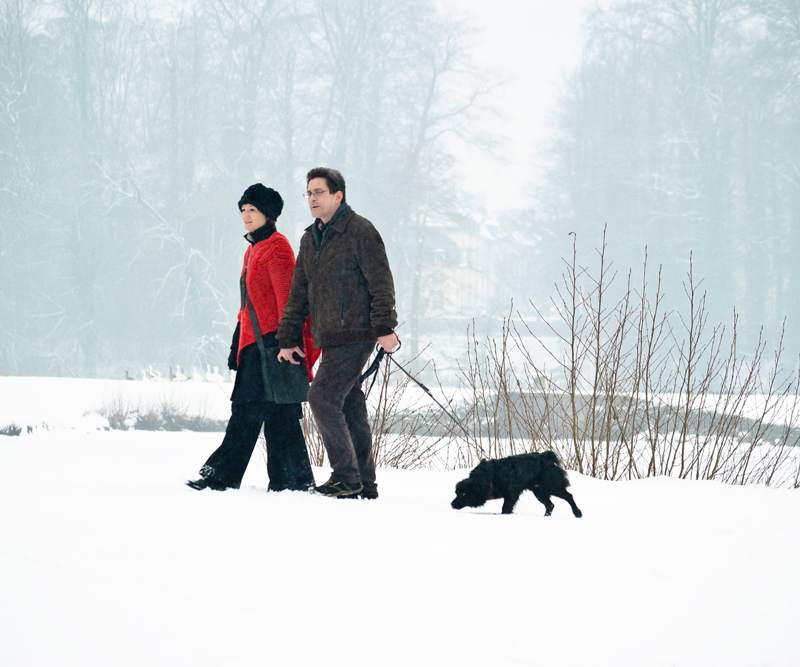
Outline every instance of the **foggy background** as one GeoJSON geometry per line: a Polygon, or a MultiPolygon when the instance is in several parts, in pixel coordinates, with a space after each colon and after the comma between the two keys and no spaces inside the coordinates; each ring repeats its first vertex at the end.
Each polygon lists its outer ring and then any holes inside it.
{"type": "Polygon", "coordinates": [[[410,356],[429,345],[457,357],[473,319],[478,335],[494,335],[513,304],[537,328],[530,301],[545,310],[576,238],[579,263],[590,267],[607,224],[607,257],[620,272],[620,290],[630,268],[638,284],[647,247],[649,280],[656,283],[659,264],[666,308],[685,309],[684,287],[691,254],[695,282],[704,279],[710,322],[730,325],[736,308],[741,348],[754,347],[762,328],[771,348],[778,345],[784,317],[788,323],[784,344],[794,356],[800,348],[798,286],[800,191],[800,2],[724,0],[582,1],[407,2],[206,0],[169,4],[132,0],[0,0],[0,375],[140,376],[140,368],[224,366],[238,307],[238,280],[245,243],[236,204],[246,186],[259,181],[280,191],[286,204],[277,226],[296,248],[310,217],[303,194],[307,169],[324,164],[344,172],[350,205],[375,223],[386,241],[398,291],[399,333],[410,356]]]}

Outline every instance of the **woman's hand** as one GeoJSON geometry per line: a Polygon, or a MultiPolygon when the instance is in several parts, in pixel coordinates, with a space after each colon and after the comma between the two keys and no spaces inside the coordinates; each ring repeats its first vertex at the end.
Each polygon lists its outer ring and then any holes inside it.
{"type": "Polygon", "coordinates": [[[288,361],[296,366],[302,362],[294,360],[294,354],[297,353],[301,359],[305,357],[304,353],[299,346],[293,348],[281,349],[277,357],[279,362],[288,361]]]}

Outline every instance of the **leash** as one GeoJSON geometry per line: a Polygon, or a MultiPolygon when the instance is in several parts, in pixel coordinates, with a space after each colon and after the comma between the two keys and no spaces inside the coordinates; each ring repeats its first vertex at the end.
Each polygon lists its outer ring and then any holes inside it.
{"type": "MultiPolygon", "coordinates": [[[[428,388],[408,371],[398,362],[393,357],[394,353],[400,350],[402,344],[398,340],[398,346],[391,352],[387,352],[380,344],[376,345],[377,354],[374,360],[360,378],[359,383],[361,383],[371,375],[374,375],[370,386],[365,395],[368,396],[375,383],[380,364],[385,356],[387,360],[386,364],[388,370],[389,360],[393,363],[411,380],[415,383],[462,429],[466,436],[468,441],[470,440],[470,434],[461,421],[450,411],[436,399],[428,388]]],[[[475,439],[475,445],[478,450],[485,460],[490,458],[475,439]]]]}
{"type": "Polygon", "coordinates": [[[370,365],[360,377],[358,383],[360,386],[370,375],[374,376],[369,387],[365,393],[365,397],[368,397],[374,385],[377,378],[377,373],[381,362],[386,355],[386,353],[382,346],[376,345],[377,352],[376,356],[370,365]]]}

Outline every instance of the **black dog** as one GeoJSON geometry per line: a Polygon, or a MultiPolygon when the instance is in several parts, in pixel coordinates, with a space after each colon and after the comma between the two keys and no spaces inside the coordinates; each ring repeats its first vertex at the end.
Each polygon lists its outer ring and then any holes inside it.
{"type": "Polygon", "coordinates": [[[569,484],[567,474],[561,467],[555,452],[547,451],[542,453],[532,453],[517,455],[495,460],[485,460],[472,470],[468,478],[461,481],[456,485],[456,497],[450,505],[455,509],[483,506],[487,500],[503,498],[502,514],[511,514],[523,490],[530,490],[546,508],[545,516],[550,516],[554,507],[550,496],[562,498],[571,506],[574,516],[579,518],[583,515],[567,488],[569,484]]]}

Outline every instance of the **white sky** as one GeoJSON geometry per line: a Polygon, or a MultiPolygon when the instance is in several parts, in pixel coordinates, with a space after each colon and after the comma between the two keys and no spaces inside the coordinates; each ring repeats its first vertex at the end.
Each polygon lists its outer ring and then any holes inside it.
{"type": "Polygon", "coordinates": [[[492,160],[477,150],[466,146],[458,146],[457,153],[465,179],[490,212],[523,207],[528,203],[535,179],[535,155],[547,133],[547,126],[563,76],[579,63],[581,51],[581,27],[585,11],[597,4],[592,0],[437,0],[442,7],[458,13],[466,12],[472,16],[474,24],[482,29],[483,36],[475,52],[476,62],[499,73],[511,81],[498,99],[506,117],[501,134],[508,138],[507,165],[492,160]]]}

